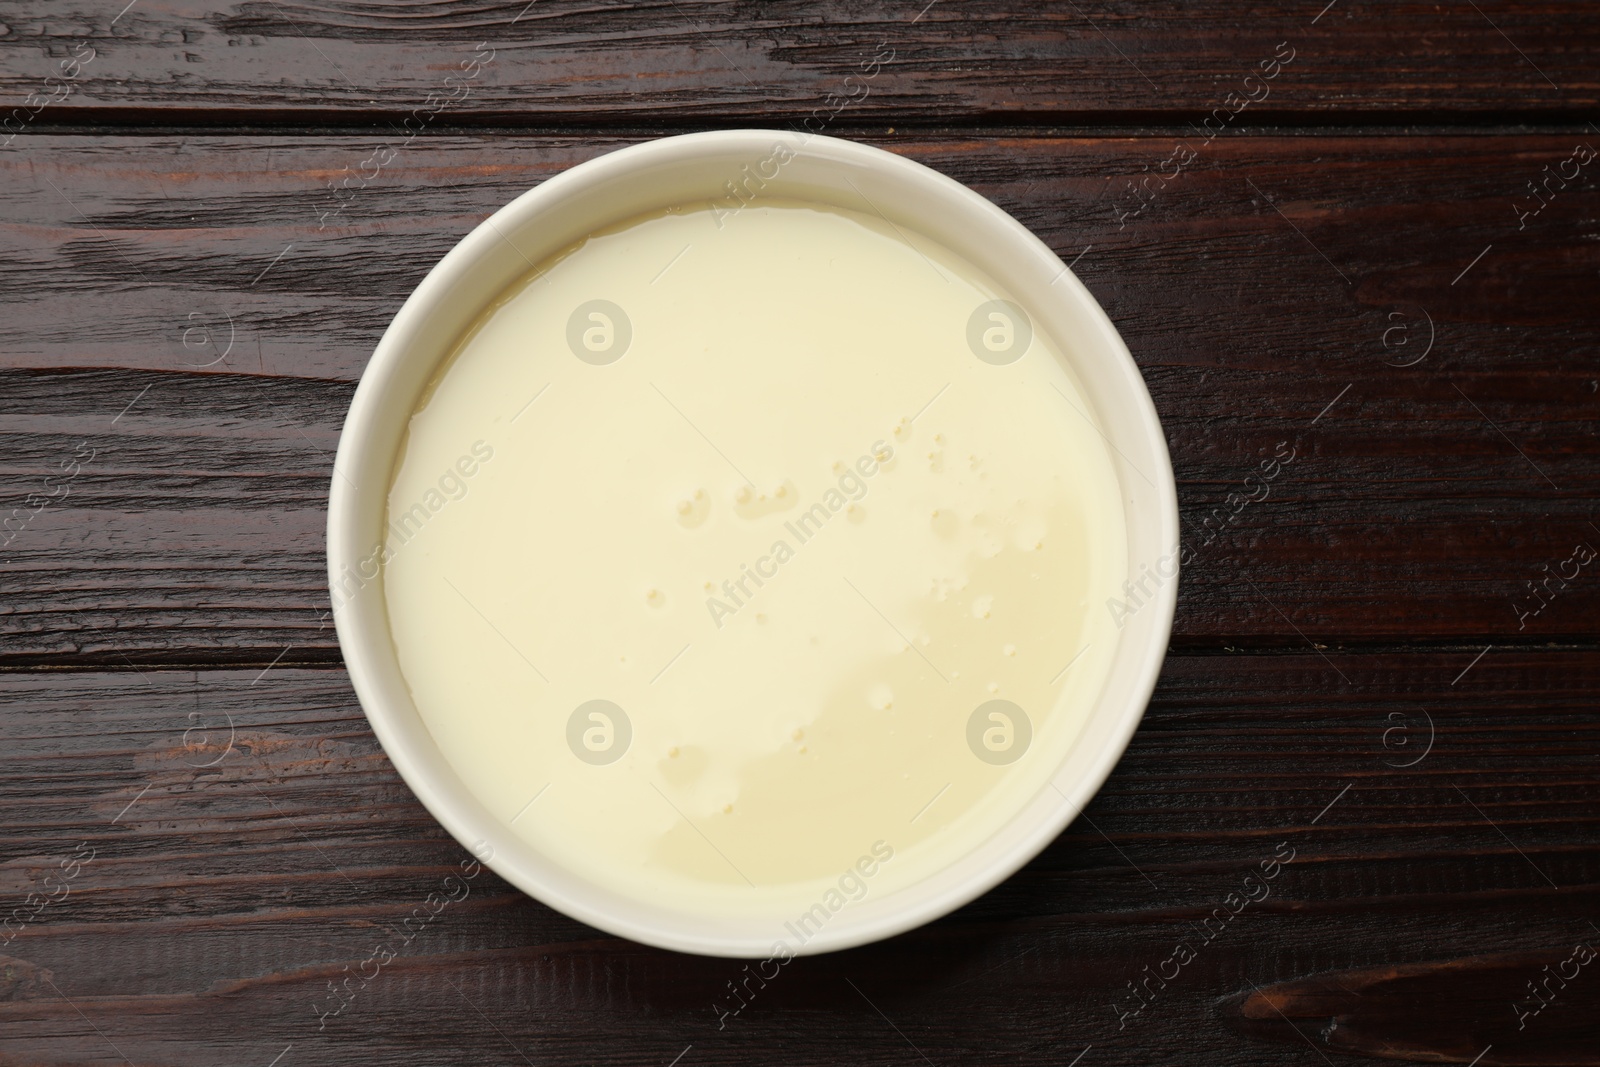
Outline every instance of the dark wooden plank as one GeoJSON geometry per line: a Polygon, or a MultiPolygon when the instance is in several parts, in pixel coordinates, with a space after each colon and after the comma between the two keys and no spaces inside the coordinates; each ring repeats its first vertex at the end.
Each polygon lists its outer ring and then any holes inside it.
{"type": "MultiPolygon", "coordinates": [[[[1570,562],[1578,542],[1600,548],[1596,432],[1600,197],[1587,170],[1519,230],[1513,203],[1522,183],[1573,151],[1570,137],[1220,137],[1136,217],[1112,183],[1170,155],[1170,138],[880,141],[969,183],[1008,208],[1071,261],[1123,332],[1144,371],[1169,434],[1192,559],[1182,579],[1176,635],[1180,642],[1334,643],[1429,635],[1466,645],[1526,640],[1592,641],[1600,605],[1600,578],[1570,562]],[[1295,454],[1262,501],[1238,507],[1246,477],[1282,443],[1295,454]],[[1549,585],[1543,610],[1528,586],[1565,571],[1549,585]]],[[[0,351],[0,502],[18,533],[0,554],[0,630],[9,662],[122,662],[120,654],[265,663],[291,644],[298,662],[337,658],[326,610],[321,530],[332,453],[352,385],[388,319],[429,266],[490,210],[563,167],[624,142],[583,138],[439,139],[413,147],[319,231],[322,182],[371,151],[352,138],[84,139],[64,136],[0,158],[0,302],[8,329],[0,351]],[[27,520],[51,473],[94,450],[64,495],[27,520]]]]}
{"type": "Polygon", "coordinates": [[[1544,950],[1330,973],[1239,994],[1224,1010],[1238,1028],[1299,1046],[1301,1042],[1381,1058],[1503,1065],[1600,1064],[1600,1019],[1594,992],[1584,989],[1568,992],[1596,957],[1594,933],[1580,930],[1573,945],[1544,950]],[[1519,991],[1507,1012],[1505,990],[1519,991]],[[1537,1042],[1522,1041],[1532,1026],[1537,1042]]]}
{"type": "Polygon", "coordinates": [[[1360,1005],[1361,1042],[1331,1041],[1330,1050],[1370,1052],[1387,1038],[1410,1040],[1414,1055],[1460,1063],[1476,1012],[1495,1033],[1497,1063],[1528,1063],[1570,1045],[1575,1019],[1592,1021],[1600,989],[1587,972],[1520,1033],[1513,1010],[1542,965],[1600,937],[1588,924],[1600,903],[1599,787],[1592,770],[1600,741],[1600,652],[1495,652],[1458,683],[1459,658],[1441,654],[1174,655],[1129,751],[1086,815],[1019,875],[950,918],[885,944],[789,964],[740,1013],[718,1020],[742,964],[662,953],[603,936],[537,905],[487,873],[408,943],[400,924],[464,857],[391,772],[339,671],[0,672],[0,810],[0,900],[8,913],[83,846],[95,854],[0,954],[0,1063],[246,1063],[365,1063],[659,1063],[742,1064],[783,1049],[784,1063],[916,1063],[957,1064],[1065,1064],[1090,1044],[1094,1063],[1204,1062],[1225,1067],[1323,1061],[1254,1000],[1223,1002],[1265,988],[1293,1019],[1323,1018],[1336,1008],[1309,995],[1326,972],[1356,972],[1378,1000],[1360,1005]],[[1381,971],[1437,974],[1447,964],[1472,976],[1473,999],[1431,1020],[1407,1013],[1369,980],[1381,971]],[[1292,854],[1261,898],[1224,923],[1213,914],[1267,858],[1292,854]],[[400,950],[320,1030],[315,1010],[334,1007],[328,991],[391,943],[400,950]],[[1128,987],[1165,970],[1142,1011],[1128,987]],[[1177,944],[1190,943],[1196,956],[1171,977],[1177,944]]]}
{"type": "Polygon", "coordinates": [[[714,119],[840,123],[916,121],[1069,122],[1181,113],[1197,122],[1233,94],[1258,96],[1239,122],[1409,117],[1590,117],[1600,95],[1593,55],[1600,40],[1600,12],[1581,0],[1468,4],[1295,0],[1154,5],[1133,0],[1096,0],[1056,6],[1001,0],[785,3],[705,2],[598,5],[552,0],[477,0],[406,6],[285,0],[208,3],[138,0],[62,0],[47,10],[7,4],[0,33],[0,97],[29,116],[40,101],[53,101],[40,122],[362,121],[393,125],[416,108],[419,125],[483,121],[519,123],[701,122],[714,119]],[[1294,61],[1267,90],[1243,80],[1280,47],[1294,61]],[[61,61],[93,57],[65,70],[61,61]]]}

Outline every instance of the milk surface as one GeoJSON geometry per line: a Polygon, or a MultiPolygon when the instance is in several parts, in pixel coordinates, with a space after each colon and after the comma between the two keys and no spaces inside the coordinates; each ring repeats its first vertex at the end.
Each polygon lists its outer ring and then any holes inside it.
{"type": "Polygon", "coordinates": [[[488,809],[550,859],[621,895],[706,916],[783,916],[892,892],[950,864],[985,839],[1049,783],[1103,684],[1118,634],[1107,605],[1127,576],[1123,512],[1113,461],[1057,345],[972,265],[920,235],[864,213],[771,201],[720,214],[691,206],[636,220],[546,260],[498,298],[461,342],[414,416],[393,477],[381,581],[399,660],[418,709],[447,760],[488,809]]]}

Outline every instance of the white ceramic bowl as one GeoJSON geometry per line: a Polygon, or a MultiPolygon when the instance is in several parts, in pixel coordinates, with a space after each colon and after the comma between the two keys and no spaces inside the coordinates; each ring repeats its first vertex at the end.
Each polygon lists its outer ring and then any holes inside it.
{"type": "MultiPolygon", "coordinates": [[[[328,540],[330,579],[345,586],[381,539],[392,469],[409,419],[440,359],[494,297],[541,259],[598,229],[658,208],[726,197],[725,184],[785,145],[794,156],[760,192],[856,209],[865,197],[897,224],[928,236],[976,264],[1016,298],[1052,338],[1071,338],[1072,370],[1112,447],[1125,506],[1130,576],[1146,565],[1164,575],[1153,596],[1124,623],[1108,680],[1076,742],[1051,781],[984,844],[928,879],[847,908],[798,951],[804,954],[841,949],[891,936],[944,915],[988,891],[1034,857],[1074,819],[1107,777],[1139,722],[1163,661],[1176,598],[1178,519],[1174,480],[1162,430],[1139,371],[1114,327],[1088,291],[1040,240],[991,202],[950,178],[892,153],[835,138],[746,129],[671,137],[612,152],[573,168],[515,199],[467,235],[424,279],[386,330],[359,384],[341,436],[330,498],[328,540]]],[[[555,909],[605,931],[656,946],[701,954],[757,958],[772,952],[774,923],[732,920],[715,923],[625,899],[576,876],[535,851],[486,810],[439,752],[410,697],[392,644],[380,582],[362,573],[361,592],[335,612],[336,627],[351,681],[376,735],[403,779],[444,827],[506,880],[555,909]]]]}

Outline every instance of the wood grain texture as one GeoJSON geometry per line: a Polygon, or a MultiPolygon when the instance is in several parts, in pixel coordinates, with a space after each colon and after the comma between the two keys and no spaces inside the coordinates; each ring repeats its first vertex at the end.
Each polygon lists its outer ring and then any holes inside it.
{"type": "MultiPolygon", "coordinates": [[[[266,1063],[291,1044],[293,1064],[402,1063],[566,1062],[666,1064],[692,1043],[684,1064],[743,1064],[781,1047],[786,1063],[892,1062],[1065,1064],[1091,1043],[1095,1063],[1200,1062],[1228,1066],[1323,1062],[1304,1042],[1229,999],[1307,976],[1522,954],[1474,974],[1486,1026],[1503,1028],[1540,966],[1600,937],[1588,924],[1600,899],[1594,759],[1600,748],[1600,653],[1512,652],[1486,660],[1455,686],[1456,658],[1432,653],[1339,656],[1347,684],[1318,655],[1173,655],[1134,744],[1084,817],[1015,878],[949,918],[885,944],[792,963],[721,1029],[714,1005],[743,965],[649,950],[590,931],[526,898],[486,872],[407,942],[403,922],[465,857],[393,775],[339,671],[0,672],[0,806],[0,900],[10,913],[84,845],[95,853],[0,952],[0,1064],[266,1063]],[[1224,922],[1214,913],[1273,854],[1293,857],[1269,880],[1271,893],[1224,922]],[[1188,941],[1196,957],[1139,1005],[1128,989],[1188,941]],[[348,985],[347,1009],[320,1028],[317,1011],[337,1006],[328,991],[391,943],[398,958],[348,985]]],[[[1600,982],[1587,972],[1518,1034],[1503,1063],[1570,1062],[1528,1057],[1568,1047],[1576,1017],[1592,1019],[1600,982]]],[[[1461,1063],[1458,1014],[1429,1019],[1362,1005],[1368,1041],[1405,1037],[1423,1058],[1461,1063]]]]}
{"type": "Polygon", "coordinates": [[[1586,969],[1595,959],[1593,932],[1580,930],[1570,947],[1332,973],[1280,983],[1238,995],[1223,1011],[1244,1032],[1266,1035],[1298,1046],[1301,1042],[1385,1059],[1503,1065],[1600,1064],[1600,1021],[1595,994],[1585,988],[1586,969]],[[1518,990],[1510,1012],[1506,1011],[1505,989],[1518,990]],[[1445,1018],[1461,1024],[1448,1033],[1438,1024],[1445,1018]]]}
{"type": "Polygon", "coordinates": [[[1600,73],[1593,62],[1600,13],[1584,2],[1450,4],[1356,0],[1234,3],[1222,0],[1166,5],[1117,0],[1048,5],[1002,0],[896,0],[759,3],[694,0],[606,5],[528,0],[481,0],[399,5],[362,0],[254,0],[221,4],[142,0],[124,12],[125,0],[63,0],[46,9],[15,0],[0,5],[0,95],[21,100],[31,91],[59,98],[42,122],[393,121],[441,94],[452,100],[432,121],[526,123],[801,121],[818,112],[830,122],[1067,122],[1182,113],[1198,122],[1283,42],[1297,53],[1295,66],[1251,116],[1251,122],[1423,117],[1451,122],[1475,116],[1589,119],[1600,97],[1600,73]],[[482,42],[492,49],[492,62],[461,87],[446,81],[482,42]],[[86,48],[95,58],[63,90],[42,81],[86,48]],[[891,57],[879,68],[862,64],[879,55],[891,57]]]}
{"type": "Polygon", "coordinates": [[[1142,2],[1138,0],[580,4],[562,0],[64,0],[47,6],[0,0],[0,954],[0,1067],[417,1064],[1206,1064],[1596,1064],[1600,964],[1572,962],[1600,945],[1600,562],[1530,591],[1600,535],[1600,202],[1593,161],[1564,179],[1578,144],[1600,148],[1600,9],[1586,2],[1142,2]],[[355,703],[329,627],[322,543],[332,453],[354,385],[380,333],[423,274],[486,214],[564,168],[641,138],[692,129],[805,124],[903,152],[989,195],[1069,260],[1130,343],[1169,433],[1188,548],[1171,653],[1144,725],[1090,809],[1018,875],[948,918],[880,945],[790,963],[734,1013],[743,964],[656,952],[582,927],[481,870],[465,898],[420,921],[465,857],[395,775],[355,703]],[[1295,451],[1265,499],[1237,508],[1246,475],[1282,446],[1295,451]],[[1244,79],[1286,48],[1294,56],[1266,86],[1244,79]]]}
{"type": "MultiPolygon", "coordinates": [[[[1344,644],[1427,634],[1463,648],[1522,640],[1592,641],[1600,608],[1600,575],[1570,562],[1577,543],[1600,547],[1597,346],[1600,342],[1600,198],[1587,171],[1517,229],[1518,184],[1572,153],[1571,137],[1469,135],[1444,137],[1219,137],[1136,216],[1119,185],[1170,154],[1173,139],[890,139],[878,142],[967,182],[1015,214],[1069,260],[1121,329],[1145,375],[1170,438],[1192,562],[1181,584],[1176,640],[1195,643],[1344,644]],[[1281,448],[1295,454],[1261,501],[1242,506],[1246,477],[1281,448]]],[[[487,213],[551,174],[626,141],[580,137],[419,140],[320,229],[328,178],[370,156],[374,142],[361,138],[63,139],[42,139],[0,159],[0,301],[9,327],[0,369],[0,500],[16,535],[0,556],[6,662],[122,662],[120,655],[265,662],[292,644],[296,662],[333,661],[321,535],[333,451],[353,384],[388,320],[430,266],[487,213]],[[59,499],[28,517],[74,455],[93,451],[59,499]]]]}

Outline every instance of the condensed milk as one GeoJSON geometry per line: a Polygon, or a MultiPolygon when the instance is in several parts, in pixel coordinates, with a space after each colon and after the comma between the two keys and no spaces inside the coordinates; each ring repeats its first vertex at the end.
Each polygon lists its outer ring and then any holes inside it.
{"type": "Polygon", "coordinates": [[[390,487],[380,578],[397,658],[417,709],[444,757],[482,804],[539,853],[618,895],[707,917],[823,914],[913,884],[970,853],[1051,782],[1106,680],[1118,637],[1108,605],[1128,577],[1123,499],[1105,440],[1055,341],[970,261],[874,212],[768,199],[728,217],[699,204],[639,217],[553,255],[496,298],[453,350],[412,416],[390,487]]]}

